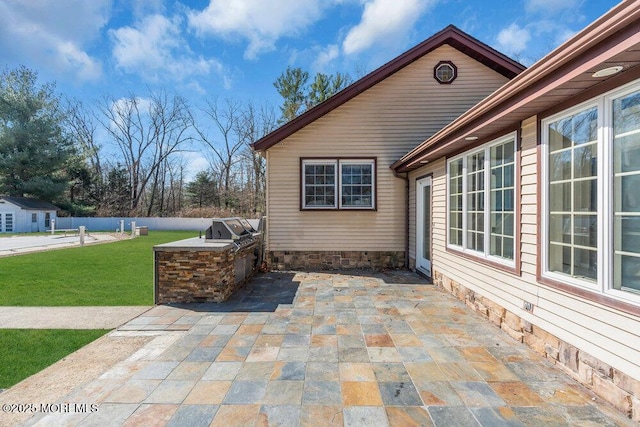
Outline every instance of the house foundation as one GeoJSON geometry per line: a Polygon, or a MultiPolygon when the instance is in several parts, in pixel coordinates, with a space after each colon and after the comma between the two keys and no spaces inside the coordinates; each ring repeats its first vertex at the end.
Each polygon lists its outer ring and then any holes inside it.
{"type": "Polygon", "coordinates": [[[267,261],[271,269],[282,270],[310,269],[327,270],[352,269],[394,269],[404,267],[405,255],[405,251],[267,251],[267,261]]]}

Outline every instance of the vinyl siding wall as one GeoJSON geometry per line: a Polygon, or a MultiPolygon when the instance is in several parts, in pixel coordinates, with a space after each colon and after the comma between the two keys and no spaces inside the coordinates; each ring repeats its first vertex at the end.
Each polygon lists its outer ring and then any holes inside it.
{"type": "Polygon", "coordinates": [[[433,173],[433,269],[499,305],[523,319],[624,373],[640,381],[640,321],[638,317],[538,283],[536,276],[537,248],[537,133],[536,116],[522,122],[522,136],[520,156],[521,212],[520,219],[521,247],[521,272],[520,276],[491,267],[481,261],[474,261],[446,250],[446,162],[445,158],[410,173],[410,258],[415,259],[415,188],[416,178],[429,173],[433,173]],[[522,305],[526,301],[534,304],[533,314],[524,310],[522,305]]]}
{"type": "Polygon", "coordinates": [[[267,151],[267,250],[273,251],[404,251],[406,234],[406,181],[394,176],[389,166],[407,152],[506,82],[506,78],[449,46],[443,45],[289,137],[267,151]],[[377,161],[377,211],[300,211],[300,158],[307,157],[375,157],[377,161]],[[441,60],[452,60],[458,69],[458,77],[451,85],[439,85],[433,78],[433,67],[441,60]]]}

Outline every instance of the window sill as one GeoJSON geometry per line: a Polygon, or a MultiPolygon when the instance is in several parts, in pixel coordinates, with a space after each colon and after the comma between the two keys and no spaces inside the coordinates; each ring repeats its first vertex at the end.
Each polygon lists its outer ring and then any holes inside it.
{"type": "Polygon", "coordinates": [[[583,287],[579,287],[546,277],[538,275],[537,280],[540,284],[574,295],[581,297],[589,301],[597,303],[607,307],[611,308],[636,316],[640,316],[640,306],[611,297],[598,291],[589,290],[583,287]]]}
{"type": "Polygon", "coordinates": [[[466,252],[461,249],[454,247],[447,246],[446,249],[447,252],[464,258],[490,267],[496,269],[518,276],[520,276],[521,272],[519,267],[519,256],[514,261],[514,265],[509,265],[498,262],[491,259],[472,254],[473,253],[466,252]]]}
{"type": "Polygon", "coordinates": [[[302,211],[339,211],[343,212],[348,211],[365,211],[374,212],[378,210],[375,208],[348,208],[326,207],[322,207],[314,208],[308,207],[304,207],[299,210],[302,211]]]}

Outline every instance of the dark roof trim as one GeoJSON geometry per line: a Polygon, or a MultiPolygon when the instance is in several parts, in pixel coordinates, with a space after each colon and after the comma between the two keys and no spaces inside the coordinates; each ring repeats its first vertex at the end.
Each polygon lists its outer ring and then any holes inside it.
{"type": "Polygon", "coordinates": [[[21,208],[28,210],[42,210],[55,211],[60,210],[60,208],[48,202],[37,199],[31,198],[22,197],[6,196],[0,196],[0,200],[4,200],[13,204],[21,208]]]}
{"type": "Polygon", "coordinates": [[[543,95],[554,87],[557,87],[598,64],[612,54],[622,52],[640,40],[637,22],[640,17],[640,4],[636,2],[622,2],[579,33],[473,107],[394,163],[391,167],[397,172],[404,172],[418,168],[422,159],[444,149],[489,123],[505,118],[533,100],[543,95]]]}
{"type": "Polygon", "coordinates": [[[510,79],[514,77],[524,70],[524,66],[504,55],[487,45],[465,33],[451,24],[428,39],[397,57],[349,86],[322,103],[314,107],[252,144],[255,151],[264,151],[333,110],[437,48],[443,45],[447,44],[478,61],[488,67],[510,79]]]}

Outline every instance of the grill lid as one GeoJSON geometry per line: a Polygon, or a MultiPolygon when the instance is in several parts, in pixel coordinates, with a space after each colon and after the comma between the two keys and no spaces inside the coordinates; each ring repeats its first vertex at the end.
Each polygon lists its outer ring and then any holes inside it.
{"type": "Polygon", "coordinates": [[[247,232],[251,233],[255,233],[257,232],[247,219],[238,217],[239,218],[236,218],[241,224],[247,232]]]}

